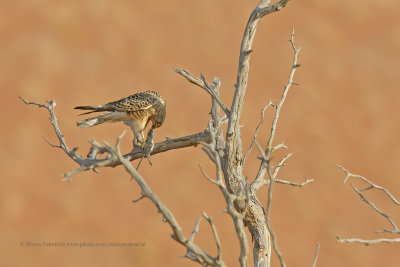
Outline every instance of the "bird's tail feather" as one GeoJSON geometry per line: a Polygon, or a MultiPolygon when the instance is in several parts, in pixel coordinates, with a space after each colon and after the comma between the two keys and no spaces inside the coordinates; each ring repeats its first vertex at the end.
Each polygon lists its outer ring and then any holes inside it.
{"type": "Polygon", "coordinates": [[[111,112],[107,112],[98,116],[85,119],[81,120],[77,122],[77,126],[81,128],[86,128],[94,126],[109,121],[111,116],[111,112]]]}
{"type": "Polygon", "coordinates": [[[81,128],[86,128],[90,127],[107,122],[116,122],[120,121],[129,120],[129,119],[128,115],[124,112],[106,112],[106,113],[93,117],[85,119],[82,120],[77,122],[77,126],[81,128]]]}
{"type": "Polygon", "coordinates": [[[104,105],[86,106],[78,106],[73,109],[90,110],[92,110],[78,115],[83,115],[92,113],[96,112],[107,111],[111,111],[112,109],[112,105],[109,103],[104,105]]]}

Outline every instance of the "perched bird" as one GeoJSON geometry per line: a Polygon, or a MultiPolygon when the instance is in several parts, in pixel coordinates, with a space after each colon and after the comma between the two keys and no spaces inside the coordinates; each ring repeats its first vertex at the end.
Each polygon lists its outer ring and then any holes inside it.
{"type": "Polygon", "coordinates": [[[77,122],[77,127],[84,128],[90,127],[107,122],[117,122],[122,121],[131,126],[135,135],[135,142],[143,147],[145,144],[144,131],[150,121],[152,122],[152,129],[160,127],[165,120],[166,114],[166,103],[162,96],[153,91],[146,91],[131,95],[125,98],[102,105],[90,106],[78,106],[74,109],[88,110],[92,110],[81,115],[97,112],[108,111],[97,116],[81,120],[77,122]]]}

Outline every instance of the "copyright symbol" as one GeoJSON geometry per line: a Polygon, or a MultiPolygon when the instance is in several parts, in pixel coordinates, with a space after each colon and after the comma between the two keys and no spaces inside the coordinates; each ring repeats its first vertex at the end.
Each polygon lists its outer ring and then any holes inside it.
{"type": "Polygon", "coordinates": [[[20,246],[23,246],[21,247],[25,246],[25,242],[20,242],[20,246]]]}

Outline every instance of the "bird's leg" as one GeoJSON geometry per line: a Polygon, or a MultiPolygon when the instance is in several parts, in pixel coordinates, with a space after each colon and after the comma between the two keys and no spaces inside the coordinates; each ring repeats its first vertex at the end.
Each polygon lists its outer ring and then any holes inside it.
{"type": "Polygon", "coordinates": [[[132,144],[133,142],[133,149],[138,146],[142,148],[144,137],[137,132],[131,121],[124,121],[124,123],[130,127],[134,134],[134,138],[132,144]]]}
{"type": "Polygon", "coordinates": [[[140,136],[140,140],[137,141],[140,142],[140,145],[143,150],[147,141],[145,138],[144,131],[143,131],[138,135],[140,136]]]}

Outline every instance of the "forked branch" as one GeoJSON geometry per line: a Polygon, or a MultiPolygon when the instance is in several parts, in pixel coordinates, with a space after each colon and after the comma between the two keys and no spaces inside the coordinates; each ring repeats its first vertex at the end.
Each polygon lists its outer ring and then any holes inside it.
{"type": "MultiPolygon", "coordinates": [[[[341,166],[336,164],[336,166],[345,172],[346,176],[343,183],[345,183],[351,178],[358,179],[362,181],[367,184],[367,188],[359,189],[355,186],[351,184],[352,189],[360,196],[361,200],[369,206],[376,212],[385,218],[391,225],[393,229],[384,229],[380,231],[376,231],[376,233],[385,233],[400,234],[400,230],[394,220],[380,209],[362,193],[374,189],[382,191],[394,204],[399,205],[399,201],[385,188],[381,186],[375,184],[366,178],[360,175],[350,173],[348,170],[341,166]]],[[[380,238],[371,240],[367,240],[356,238],[342,238],[337,236],[338,241],[344,243],[342,242],[354,243],[352,242],[361,243],[367,245],[375,244],[383,242],[390,243],[400,242],[400,238],[380,238]]]]}

